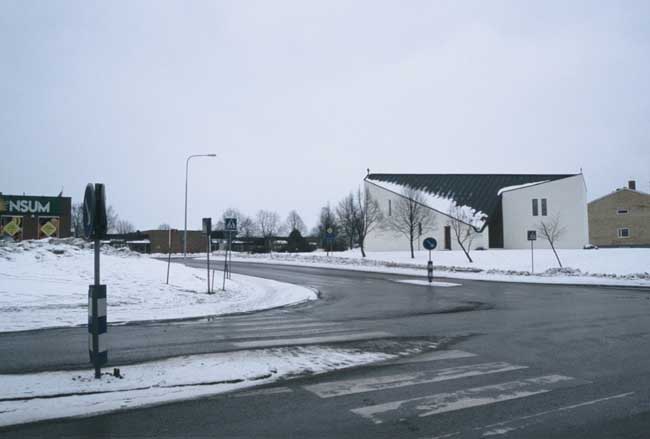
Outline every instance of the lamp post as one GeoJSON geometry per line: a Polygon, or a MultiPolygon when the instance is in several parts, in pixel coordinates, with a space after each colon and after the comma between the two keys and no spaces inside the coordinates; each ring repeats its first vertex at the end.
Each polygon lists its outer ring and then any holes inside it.
{"type": "Polygon", "coordinates": [[[191,158],[198,157],[216,157],[216,154],[198,154],[194,155],[191,155],[187,157],[186,164],[186,168],[185,191],[185,205],[184,224],[183,247],[183,258],[186,259],[187,249],[187,206],[188,184],[188,176],[189,162],[191,158]]]}

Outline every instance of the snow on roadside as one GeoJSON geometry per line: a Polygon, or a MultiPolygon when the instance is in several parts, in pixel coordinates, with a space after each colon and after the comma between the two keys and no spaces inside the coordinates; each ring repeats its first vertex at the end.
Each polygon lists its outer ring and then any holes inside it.
{"type": "MultiPolygon", "coordinates": [[[[316,299],[316,293],[305,287],[242,275],[233,274],[224,291],[207,295],[207,271],[176,264],[171,264],[170,285],[165,284],[167,263],[124,250],[107,247],[102,247],[101,267],[101,282],[107,284],[108,302],[108,319],[110,323],[134,321],[185,318],[253,311],[293,304],[316,299]]],[[[88,243],[73,239],[50,239],[0,244],[0,332],[87,324],[87,303],[88,285],[93,282],[93,252],[88,243]]],[[[215,282],[215,288],[220,287],[222,282],[215,282]]],[[[217,281],[221,279],[217,270],[217,281]]]]}
{"type": "MultiPolygon", "coordinates": [[[[535,250],[535,274],[530,274],[530,250],[507,250],[497,249],[471,252],[474,263],[469,263],[461,251],[437,251],[432,253],[435,269],[435,276],[452,278],[509,282],[545,283],[595,285],[650,286],[650,248],[617,248],[615,249],[581,250],[558,250],[566,268],[559,269],[552,251],[544,249],[535,250]]],[[[233,254],[233,261],[244,261],[317,267],[425,276],[428,251],[417,251],[414,259],[410,259],[410,252],[369,252],[366,259],[361,258],[359,250],[337,252],[328,257],[325,252],[318,252],[297,254],[281,253],[251,255],[239,253],[233,254]]]]}
{"type": "Polygon", "coordinates": [[[180,400],[192,399],[236,390],[259,385],[302,374],[320,373],[392,359],[398,355],[353,349],[307,346],[187,356],[120,367],[122,379],[106,374],[99,380],[95,380],[91,371],[73,371],[47,372],[19,375],[0,375],[0,386],[3,390],[0,400],[0,426],[5,426],[52,419],[80,416],[86,416],[180,400]]]}

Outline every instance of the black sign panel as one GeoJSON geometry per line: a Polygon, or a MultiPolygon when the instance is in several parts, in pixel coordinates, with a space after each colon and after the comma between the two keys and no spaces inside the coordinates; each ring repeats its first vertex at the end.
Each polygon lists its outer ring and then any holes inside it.
{"type": "Polygon", "coordinates": [[[528,230],[527,233],[527,237],[528,241],[533,241],[537,240],[537,232],[534,230],[528,230]]]}
{"type": "Polygon", "coordinates": [[[202,222],[203,228],[203,230],[202,230],[204,234],[210,234],[211,232],[211,218],[203,218],[202,222]]]}
{"type": "Polygon", "coordinates": [[[98,183],[96,184],[88,184],[85,191],[83,206],[83,216],[84,234],[86,238],[98,240],[104,238],[107,232],[107,219],[105,201],[105,190],[103,184],[98,183]]]}

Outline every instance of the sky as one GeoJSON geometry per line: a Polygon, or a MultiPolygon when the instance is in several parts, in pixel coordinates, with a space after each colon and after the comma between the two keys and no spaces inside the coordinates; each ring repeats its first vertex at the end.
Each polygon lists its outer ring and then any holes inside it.
{"type": "Polygon", "coordinates": [[[61,191],[78,203],[88,182],[105,183],[108,203],[141,231],[166,223],[183,228],[186,157],[192,154],[215,153],[217,158],[194,158],[189,165],[188,227],[199,229],[202,217],[216,217],[232,206],[252,215],[259,209],[275,210],[283,217],[296,208],[311,229],[323,204],[336,202],[361,184],[367,171],[389,173],[575,173],[584,172],[590,200],[636,179],[638,189],[650,192],[650,2],[644,1],[365,1],[85,1],[60,0],[47,2],[0,1],[0,193],[56,196],[61,191]]]}

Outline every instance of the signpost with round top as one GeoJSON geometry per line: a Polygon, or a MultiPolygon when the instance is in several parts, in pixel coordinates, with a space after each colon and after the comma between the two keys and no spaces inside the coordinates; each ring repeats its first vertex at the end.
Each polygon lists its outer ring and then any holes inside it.
{"type": "Polygon", "coordinates": [[[100,284],[100,253],[101,239],[105,238],[107,231],[107,222],[104,184],[87,184],[85,192],[83,207],[83,218],[84,236],[94,241],[94,284],[89,286],[88,301],[88,332],[89,338],[88,343],[90,360],[95,370],[95,378],[101,378],[101,366],[107,363],[108,355],[106,343],[107,321],[107,290],[106,285],[100,284]]]}
{"type": "Polygon", "coordinates": [[[428,280],[431,285],[433,278],[433,265],[431,255],[431,251],[437,247],[437,243],[436,239],[431,237],[427,237],[423,242],[424,248],[429,251],[429,260],[427,266],[428,280]]]}

